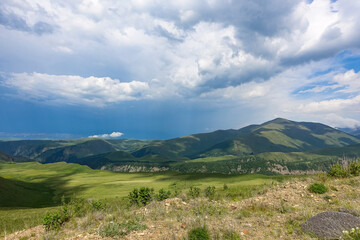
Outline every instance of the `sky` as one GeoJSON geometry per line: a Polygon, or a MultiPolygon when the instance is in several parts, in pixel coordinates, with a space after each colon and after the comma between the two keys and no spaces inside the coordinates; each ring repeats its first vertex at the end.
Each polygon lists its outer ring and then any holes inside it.
{"type": "Polygon", "coordinates": [[[116,138],[165,139],[196,133],[213,131],[219,129],[237,129],[252,124],[258,124],[279,117],[297,121],[319,122],[335,127],[360,128],[360,1],[348,0],[263,0],[129,0],[125,1],[109,0],[0,0],[0,138],[32,139],[45,138],[72,138],[93,137],[116,138]]]}

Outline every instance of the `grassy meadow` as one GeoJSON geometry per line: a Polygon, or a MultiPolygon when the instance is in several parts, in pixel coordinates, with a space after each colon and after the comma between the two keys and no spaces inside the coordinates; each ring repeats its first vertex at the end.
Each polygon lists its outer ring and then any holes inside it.
{"type": "Polygon", "coordinates": [[[60,163],[44,164],[33,162],[27,163],[0,163],[0,230],[2,235],[21,229],[41,224],[41,220],[46,213],[60,205],[62,197],[69,198],[77,198],[101,200],[105,202],[110,202],[122,199],[127,196],[134,188],[147,187],[153,188],[157,191],[162,188],[178,193],[187,192],[192,185],[203,189],[209,186],[215,186],[220,195],[224,185],[228,186],[227,196],[235,200],[251,196],[254,191],[258,191],[271,184],[275,181],[281,181],[285,176],[272,177],[261,175],[240,175],[206,174],[197,173],[191,174],[183,174],[175,172],[147,173],[119,173],[101,170],[93,170],[86,166],[61,162],[60,163]]]}

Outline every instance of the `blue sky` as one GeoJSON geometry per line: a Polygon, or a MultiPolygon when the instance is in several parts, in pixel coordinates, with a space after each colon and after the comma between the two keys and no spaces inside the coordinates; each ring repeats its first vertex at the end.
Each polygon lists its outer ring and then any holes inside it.
{"type": "Polygon", "coordinates": [[[200,132],[207,132],[219,129],[239,128],[254,123],[261,123],[277,117],[282,117],[298,121],[317,121],[336,127],[360,127],[360,2],[349,0],[271,0],[215,0],[179,1],[139,0],[120,1],[110,0],[18,0],[1,0],[0,5],[0,138],[68,138],[96,136],[129,138],[164,139],[200,132]]]}

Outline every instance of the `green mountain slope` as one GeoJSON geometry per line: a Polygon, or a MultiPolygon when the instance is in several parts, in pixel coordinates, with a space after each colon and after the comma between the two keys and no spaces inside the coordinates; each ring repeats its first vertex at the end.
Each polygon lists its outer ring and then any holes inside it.
{"type": "Polygon", "coordinates": [[[31,160],[25,158],[19,157],[15,157],[0,151],[0,161],[9,162],[26,162],[31,160]]]}
{"type": "Polygon", "coordinates": [[[62,146],[60,142],[59,141],[43,140],[21,140],[17,141],[0,141],[0,151],[2,151],[13,156],[17,156],[30,158],[31,159],[35,159],[43,152],[49,149],[57,148],[62,146]]]}
{"type": "Polygon", "coordinates": [[[169,157],[174,158],[181,158],[186,157],[190,158],[215,145],[230,139],[233,139],[241,135],[246,134],[258,126],[252,125],[245,128],[238,130],[219,130],[209,133],[203,133],[180,137],[168,140],[162,141],[157,141],[152,143],[148,146],[132,153],[136,157],[142,157],[148,155],[156,155],[169,157]]]}
{"type": "Polygon", "coordinates": [[[176,159],[154,155],[148,155],[141,157],[137,158],[129,153],[122,151],[113,152],[91,156],[79,159],[71,160],[67,162],[77,163],[82,165],[86,165],[94,169],[107,169],[111,170],[115,167],[123,166],[129,169],[133,167],[141,167],[145,169],[156,168],[169,168],[170,164],[182,160],[177,158],[176,159]]]}
{"type": "Polygon", "coordinates": [[[348,158],[359,158],[360,156],[360,144],[356,144],[354,145],[350,145],[338,148],[327,148],[314,151],[313,152],[314,154],[323,155],[334,156],[348,158]]]}
{"type": "Polygon", "coordinates": [[[356,127],[358,128],[339,128],[339,130],[340,130],[347,133],[357,137],[360,137],[360,127],[356,127]]]}
{"type": "Polygon", "coordinates": [[[228,140],[213,146],[199,155],[202,156],[241,155],[256,154],[266,152],[299,152],[332,147],[340,147],[352,144],[360,143],[359,139],[348,134],[325,125],[319,123],[295,122],[284,119],[278,118],[260,125],[252,129],[250,133],[228,140]]]}
{"type": "Polygon", "coordinates": [[[6,141],[0,141],[0,151],[2,151],[13,156],[25,157],[30,159],[37,160],[42,160],[38,158],[40,155],[49,150],[64,147],[71,146],[89,141],[89,139],[68,139],[64,140],[28,140],[6,141]]]}
{"type": "Polygon", "coordinates": [[[103,140],[99,139],[93,139],[79,144],[53,149],[47,150],[37,157],[44,163],[49,163],[65,161],[66,162],[71,162],[77,159],[94,155],[101,154],[109,152],[113,152],[117,150],[109,143],[103,140]]]}

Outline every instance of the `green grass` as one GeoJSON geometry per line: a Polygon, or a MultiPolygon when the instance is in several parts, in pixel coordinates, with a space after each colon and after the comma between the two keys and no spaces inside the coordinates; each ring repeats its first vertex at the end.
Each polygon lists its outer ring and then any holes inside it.
{"type": "Polygon", "coordinates": [[[42,220],[46,213],[59,209],[61,207],[50,207],[48,208],[22,208],[18,209],[14,208],[0,208],[0,237],[22,229],[33,227],[42,224],[42,220]]]}
{"type": "MultiPolygon", "coordinates": [[[[29,163],[20,163],[12,164],[0,163],[0,177],[13,181],[25,182],[27,184],[39,184],[39,186],[46,186],[50,189],[53,189],[53,199],[60,199],[62,195],[69,196],[74,196],[84,198],[95,198],[99,199],[112,198],[127,196],[130,191],[141,186],[152,186],[156,191],[162,188],[166,189],[175,187],[179,190],[186,189],[192,186],[205,187],[210,185],[221,189],[225,183],[230,186],[245,186],[262,185],[270,182],[272,178],[267,176],[259,175],[235,175],[190,173],[184,174],[174,172],[152,173],[118,173],[100,170],[93,170],[85,166],[74,164],[61,163],[47,164],[43,165],[38,163],[31,162],[29,163]]],[[[4,204],[0,202],[0,207],[4,204]]]]}
{"type": "MultiPolygon", "coordinates": [[[[27,163],[0,163],[0,189],[6,192],[1,192],[0,199],[0,234],[4,235],[5,231],[8,233],[21,229],[30,227],[41,224],[41,220],[51,208],[40,208],[43,207],[55,207],[60,204],[62,196],[89,199],[99,199],[109,202],[128,196],[129,192],[136,188],[147,186],[154,188],[157,191],[162,188],[170,190],[173,192],[187,192],[191,185],[201,188],[202,192],[207,186],[215,186],[218,190],[222,189],[225,183],[228,187],[228,192],[230,199],[237,199],[250,196],[252,191],[256,191],[261,190],[264,186],[284,177],[273,177],[261,175],[236,175],[214,174],[183,174],[174,172],[152,173],[118,173],[101,170],[92,170],[86,166],[64,163],[42,164],[35,162],[27,163]]],[[[219,194],[227,194],[220,191],[219,194]]]]}

